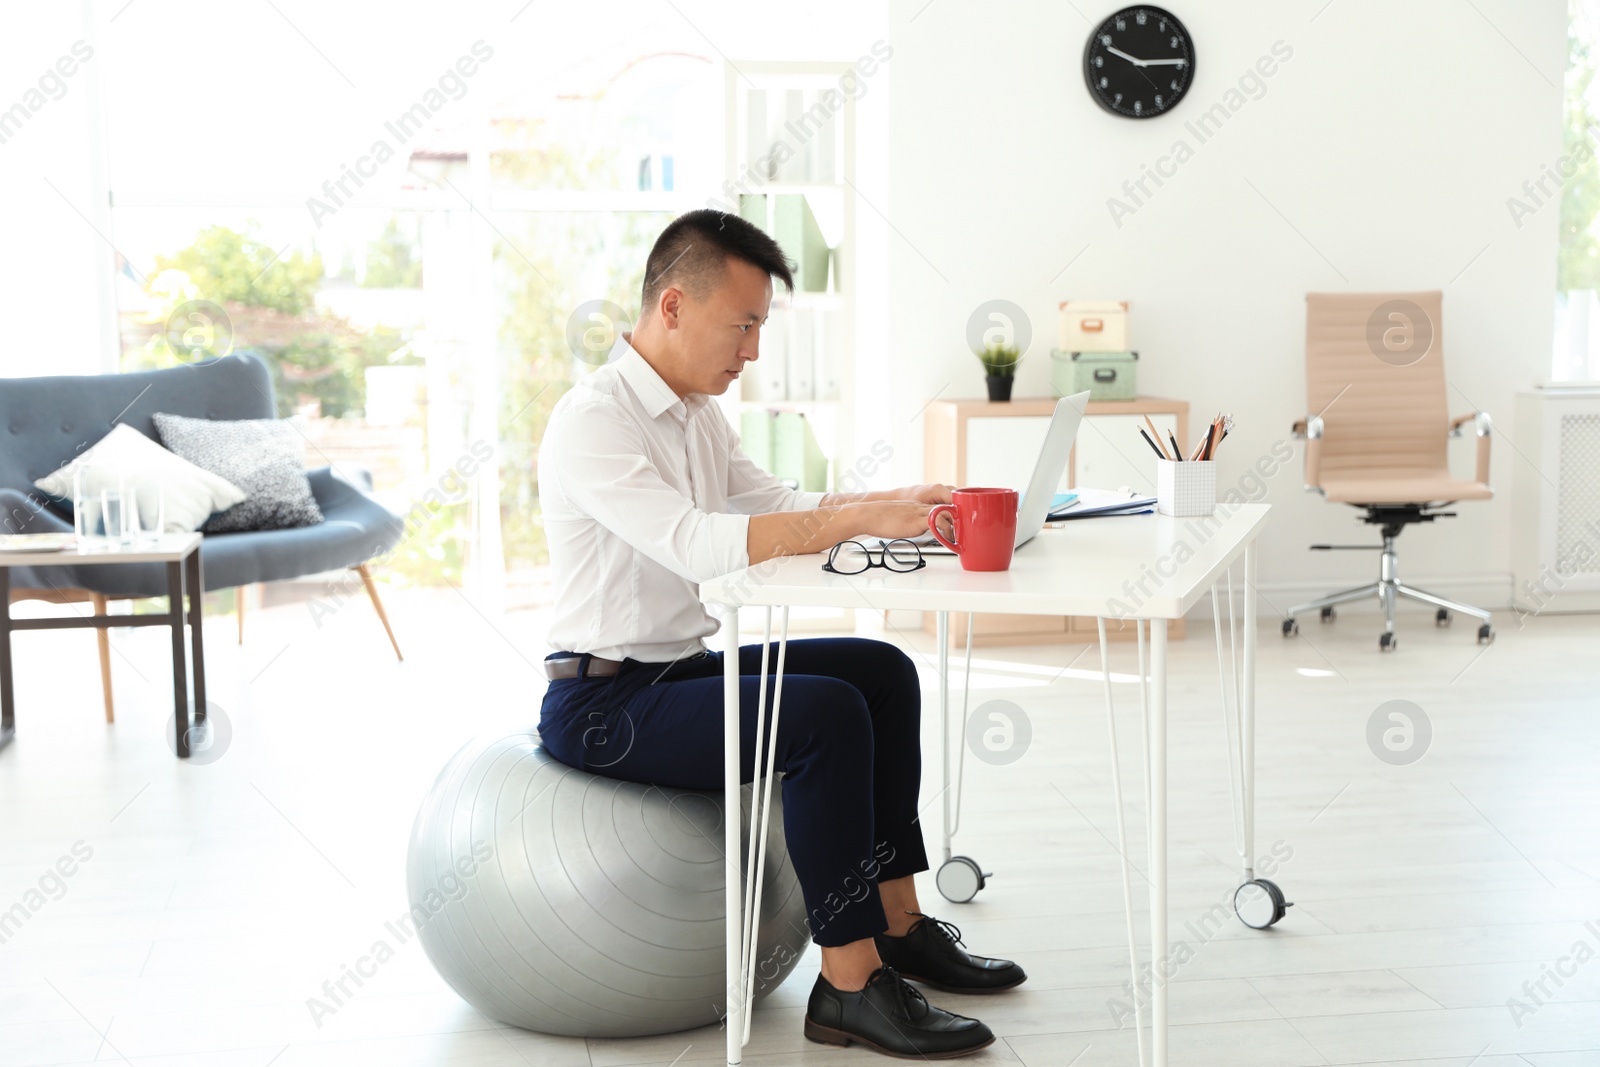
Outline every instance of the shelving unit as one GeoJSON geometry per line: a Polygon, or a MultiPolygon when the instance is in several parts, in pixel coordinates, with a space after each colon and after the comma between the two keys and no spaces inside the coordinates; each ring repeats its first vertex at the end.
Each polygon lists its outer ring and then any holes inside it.
{"type": "Polygon", "coordinates": [[[802,412],[830,466],[824,489],[835,489],[838,471],[847,467],[853,444],[856,291],[852,283],[855,246],[855,101],[837,87],[851,66],[847,63],[737,62],[726,70],[726,184],[720,200],[773,231],[793,262],[815,247],[798,248],[777,222],[777,197],[797,197],[784,210],[802,205],[829,248],[824,288],[776,292],[768,322],[762,331],[761,357],[741,379],[737,395],[723,398],[728,418],[738,427],[746,411],[770,409],[802,412]],[[745,198],[764,197],[766,210],[745,198]]]}

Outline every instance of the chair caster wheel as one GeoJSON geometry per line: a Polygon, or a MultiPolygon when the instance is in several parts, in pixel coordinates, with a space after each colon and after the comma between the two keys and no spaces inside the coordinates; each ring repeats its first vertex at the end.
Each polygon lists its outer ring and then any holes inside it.
{"type": "Polygon", "coordinates": [[[1491,625],[1486,623],[1480,626],[1477,636],[1477,640],[1480,645],[1488,645],[1493,643],[1495,635],[1491,625]]]}
{"type": "Polygon", "coordinates": [[[1332,606],[1320,609],[1320,620],[1324,623],[1330,623],[1336,620],[1337,616],[1336,611],[1332,606]]]}
{"type": "Polygon", "coordinates": [[[986,879],[990,875],[982,871],[974,860],[964,856],[955,856],[941,865],[936,876],[936,884],[942,896],[954,903],[969,903],[986,884],[986,879]]]}
{"type": "Polygon", "coordinates": [[[1286,618],[1282,624],[1282,635],[1286,638],[1297,636],[1299,631],[1297,622],[1292,618],[1286,618]]]}
{"type": "Polygon", "coordinates": [[[1380,636],[1379,642],[1380,652],[1393,652],[1397,646],[1397,640],[1395,635],[1391,632],[1386,632],[1380,636]]]}
{"type": "Polygon", "coordinates": [[[1446,609],[1441,608],[1437,610],[1435,617],[1436,627],[1445,628],[1449,626],[1452,620],[1451,613],[1446,609]]]}
{"type": "Polygon", "coordinates": [[[1241,922],[1254,929],[1267,929],[1284,918],[1288,907],[1292,907],[1293,903],[1286,903],[1282,891],[1271,880],[1257,879],[1240,885],[1234,895],[1235,911],[1241,922]]]}

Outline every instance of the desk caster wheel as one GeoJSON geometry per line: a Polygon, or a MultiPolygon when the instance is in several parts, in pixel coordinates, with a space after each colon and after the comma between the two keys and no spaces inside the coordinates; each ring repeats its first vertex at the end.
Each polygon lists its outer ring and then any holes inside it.
{"type": "Polygon", "coordinates": [[[1297,623],[1293,618],[1286,618],[1282,623],[1282,635],[1286,638],[1290,638],[1298,635],[1299,629],[1297,623]]]}
{"type": "Polygon", "coordinates": [[[1446,609],[1441,608],[1436,611],[1435,620],[1436,626],[1440,628],[1444,628],[1449,626],[1452,620],[1451,613],[1446,609]]]}
{"type": "Polygon", "coordinates": [[[1257,879],[1240,885],[1234,896],[1235,913],[1245,925],[1254,929],[1267,929],[1284,918],[1288,907],[1293,907],[1292,903],[1286,903],[1281,890],[1271,880],[1257,879]]]}
{"type": "Polygon", "coordinates": [[[941,865],[936,876],[936,884],[942,896],[954,903],[968,903],[985,887],[988,874],[981,870],[976,862],[966,856],[955,856],[941,865]]]}
{"type": "Polygon", "coordinates": [[[1386,632],[1380,636],[1379,642],[1380,652],[1393,652],[1397,646],[1397,640],[1395,635],[1391,632],[1386,632]]]}
{"type": "Polygon", "coordinates": [[[1336,620],[1337,616],[1335,609],[1332,606],[1324,607],[1320,610],[1320,620],[1324,623],[1330,623],[1336,620]]]}
{"type": "Polygon", "coordinates": [[[1477,640],[1480,645],[1488,645],[1493,643],[1495,635],[1492,626],[1486,623],[1480,626],[1477,636],[1477,640]]]}

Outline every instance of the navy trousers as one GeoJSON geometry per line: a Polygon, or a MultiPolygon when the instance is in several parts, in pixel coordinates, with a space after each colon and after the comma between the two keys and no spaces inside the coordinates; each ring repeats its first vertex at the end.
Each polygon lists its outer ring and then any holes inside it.
{"type": "MultiPolygon", "coordinates": [[[[914,664],[901,650],[881,641],[847,638],[788,641],[777,738],[776,768],[782,772],[784,829],[790,856],[806,902],[811,937],[821,946],[838,946],[872,936],[888,929],[877,884],[929,869],[916,808],[920,779],[920,687],[914,664]]],[[[539,733],[546,749],[564,763],[596,774],[667,787],[722,791],[724,774],[723,655],[710,652],[669,664],[626,661],[616,676],[553,680],[543,701],[539,733]]],[[[756,777],[755,726],[762,645],[740,649],[741,772],[744,783],[756,777]]],[[[770,652],[767,703],[769,730],[777,651],[775,642],[770,652]]]]}

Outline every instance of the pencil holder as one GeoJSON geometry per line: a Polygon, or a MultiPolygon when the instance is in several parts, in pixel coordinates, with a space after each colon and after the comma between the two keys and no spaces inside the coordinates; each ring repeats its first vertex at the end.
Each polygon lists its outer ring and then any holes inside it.
{"type": "Polygon", "coordinates": [[[1177,461],[1157,459],[1157,509],[1160,514],[1179,517],[1210,516],[1216,507],[1216,473],[1214,461],[1177,461]]]}

